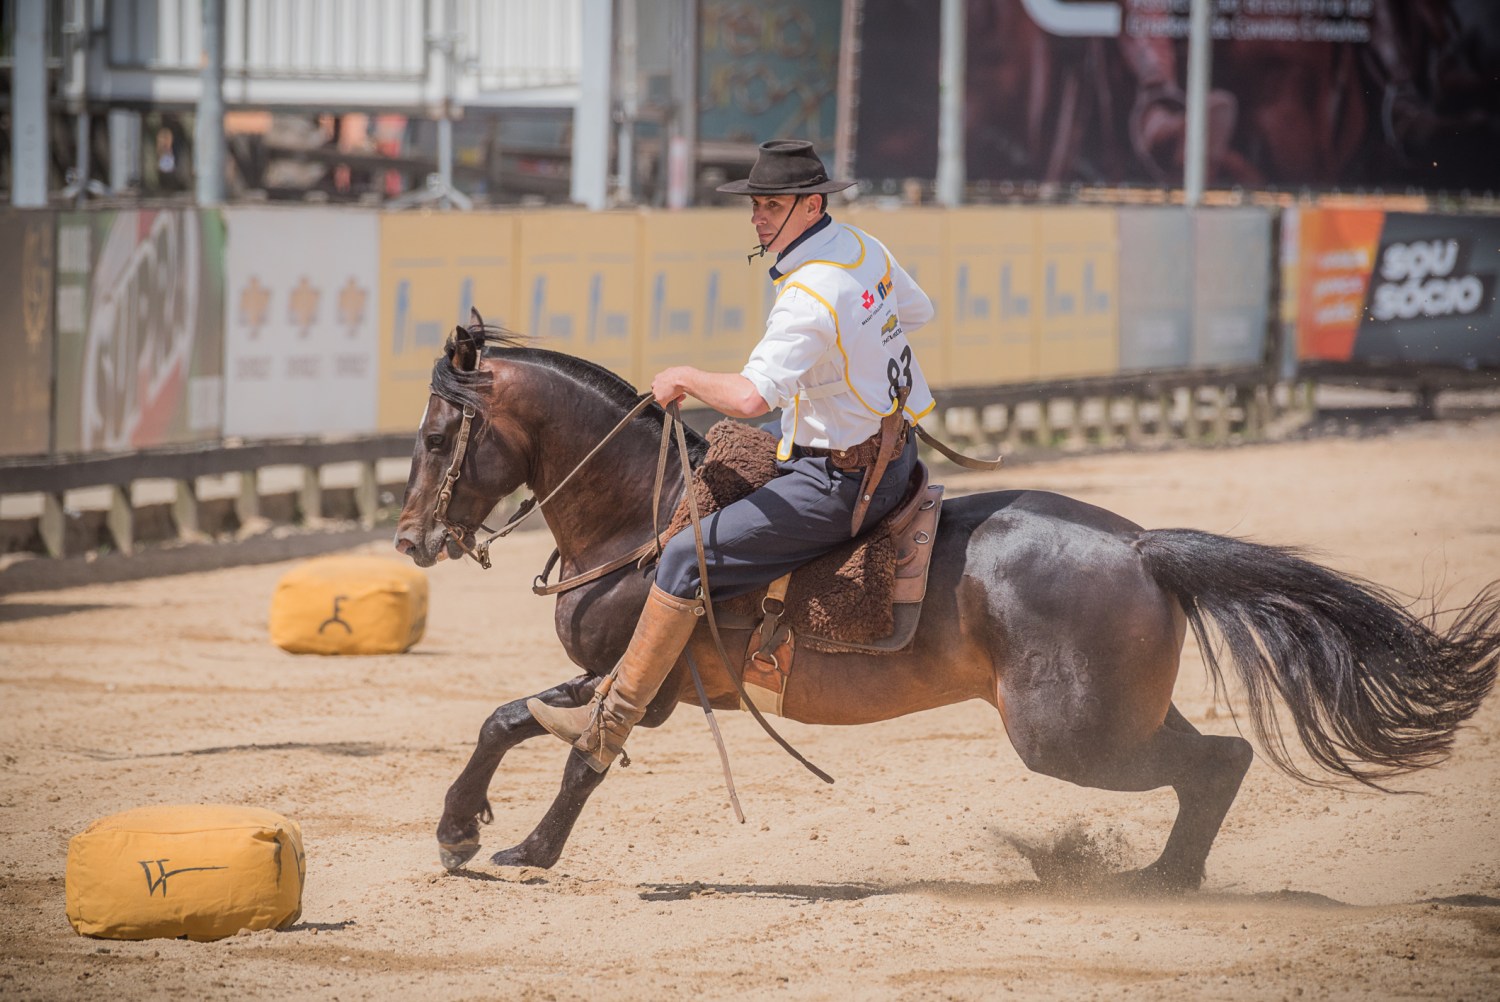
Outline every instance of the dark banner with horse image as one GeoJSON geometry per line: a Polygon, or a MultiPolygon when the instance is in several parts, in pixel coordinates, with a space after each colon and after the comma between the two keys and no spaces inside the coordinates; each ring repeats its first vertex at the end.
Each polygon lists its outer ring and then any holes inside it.
{"type": "Polygon", "coordinates": [[[172,209],[65,213],[58,221],[56,294],[57,354],[54,451],[69,453],[116,452],[218,438],[222,432],[224,307],[223,294],[224,229],[219,213],[172,209]]]}
{"type": "Polygon", "coordinates": [[[55,215],[48,211],[8,212],[0,212],[0,356],[5,360],[0,366],[0,456],[37,455],[47,453],[51,446],[51,395],[54,346],[53,291],[55,215]]]}
{"type": "MultiPolygon", "coordinates": [[[[1500,186],[1500,3],[1490,0],[1214,0],[1212,85],[1208,101],[1209,183],[1220,186],[1421,189],[1432,191],[1491,191],[1500,186]]],[[[965,127],[966,175],[971,182],[1173,186],[1182,183],[1190,0],[969,0],[967,5],[965,127]]],[[[907,0],[867,0],[860,77],[856,173],[877,182],[936,176],[939,5],[907,0]]]]}
{"type": "Polygon", "coordinates": [[[1500,305],[1497,301],[1497,284],[1500,280],[1500,217],[1451,216],[1393,213],[1364,209],[1327,209],[1302,211],[1300,220],[1298,333],[1300,358],[1306,361],[1348,363],[1363,367],[1430,367],[1475,370],[1500,369],[1500,305]]]}

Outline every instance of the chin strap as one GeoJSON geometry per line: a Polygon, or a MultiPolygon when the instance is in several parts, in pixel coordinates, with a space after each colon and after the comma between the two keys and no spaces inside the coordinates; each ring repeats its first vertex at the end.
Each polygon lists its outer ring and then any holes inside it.
{"type": "Polygon", "coordinates": [[[801,200],[804,196],[798,195],[794,197],[794,202],[776,233],[768,243],[758,245],[756,249],[747,255],[747,264],[753,264],[757,257],[764,257],[770,245],[774,244],[782,233],[801,200]]]}

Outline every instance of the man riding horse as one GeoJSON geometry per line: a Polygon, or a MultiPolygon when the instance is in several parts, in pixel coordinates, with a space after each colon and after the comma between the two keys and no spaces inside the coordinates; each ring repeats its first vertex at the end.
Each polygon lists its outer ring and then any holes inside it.
{"type": "MultiPolygon", "coordinates": [[[[864,524],[874,525],[901,501],[917,456],[909,425],[929,413],[935,404],[907,336],[930,320],[934,312],[931,300],[877,239],[828,215],[826,197],[855,183],[831,179],[810,142],[782,140],[763,143],[748,179],[721,185],[718,191],[749,196],[759,255],[774,252],[776,297],[763,334],[740,373],[704,371],[691,366],[670,366],[652,378],[652,395],[664,406],[691,396],[730,417],[752,419],[781,408],[778,476],[756,491],[705,518],[702,532],[713,598],[720,599],[753,592],[848,540],[864,524]]],[[[609,768],[682,652],[704,608],[694,533],[680,532],[665,544],[645,606],[626,652],[586,706],[554,707],[532,698],[526,706],[543,728],[571,744],[597,773],[609,768]]]]}

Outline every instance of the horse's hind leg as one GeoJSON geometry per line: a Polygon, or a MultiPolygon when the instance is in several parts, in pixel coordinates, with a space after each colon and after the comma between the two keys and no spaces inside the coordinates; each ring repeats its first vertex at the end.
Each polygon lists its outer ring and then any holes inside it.
{"type": "MultiPolygon", "coordinates": [[[[479,826],[490,822],[493,816],[487,795],[489,784],[505,753],[521,742],[545,733],[526,708],[524,697],[496,709],[482,726],[476,746],[467,765],[447,791],[443,813],[437,828],[440,859],[446,870],[456,869],[473,857],[480,848],[479,826]]],[[[535,697],[551,705],[580,706],[590,700],[599,679],[585,675],[540,693],[535,697]]]]}
{"type": "Polygon", "coordinates": [[[1254,756],[1250,744],[1240,737],[1203,735],[1171,705],[1164,726],[1151,736],[1140,753],[1125,762],[1101,786],[1111,789],[1135,791],[1171,786],[1178,797],[1179,811],[1164,849],[1157,860],[1133,876],[1146,889],[1173,890],[1196,889],[1202,882],[1207,855],[1254,756]]]}

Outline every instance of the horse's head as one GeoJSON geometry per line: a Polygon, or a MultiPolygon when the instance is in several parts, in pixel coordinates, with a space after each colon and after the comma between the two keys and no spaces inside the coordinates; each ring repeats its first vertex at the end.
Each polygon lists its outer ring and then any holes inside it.
{"type": "Polygon", "coordinates": [[[487,365],[483,353],[487,330],[478,312],[473,310],[469,327],[456,327],[434,369],[429,400],[418,431],[405,497],[394,541],[396,548],[420,566],[429,567],[444,556],[459,557],[474,545],[475,530],[498,503],[524,482],[528,467],[521,434],[497,413],[497,373],[493,362],[487,365]]]}

